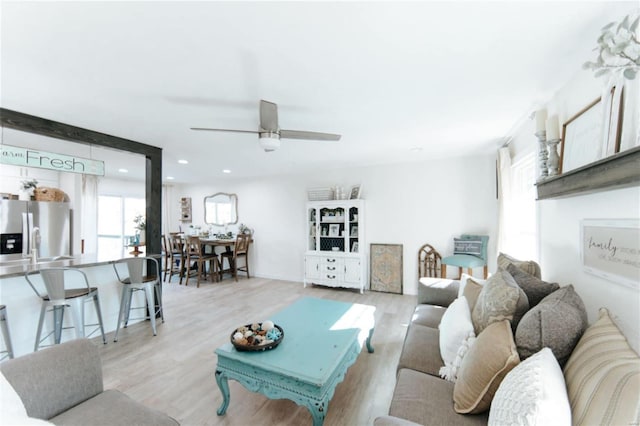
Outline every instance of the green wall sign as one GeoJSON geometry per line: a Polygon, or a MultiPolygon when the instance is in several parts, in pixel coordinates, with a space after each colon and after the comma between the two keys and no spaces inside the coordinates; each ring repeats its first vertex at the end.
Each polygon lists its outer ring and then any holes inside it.
{"type": "Polygon", "coordinates": [[[42,151],[28,148],[16,147],[4,144],[0,146],[0,163],[21,166],[40,168],[57,171],[97,175],[104,176],[104,162],[102,161],[42,151]]]}

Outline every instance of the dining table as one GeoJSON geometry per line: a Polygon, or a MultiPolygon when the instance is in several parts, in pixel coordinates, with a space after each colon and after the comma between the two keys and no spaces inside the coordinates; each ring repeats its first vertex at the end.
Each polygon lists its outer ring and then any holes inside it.
{"type": "MultiPolygon", "coordinates": [[[[212,236],[199,236],[200,242],[204,250],[206,250],[206,247],[211,247],[211,252],[216,255],[216,247],[225,247],[225,253],[232,253],[236,242],[236,238],[234,234],[234,236],[227,238],[223,238],[212,236]]],[[[224,270],[220,271],[221,275],[226,272],[231,272],[231,268],[224,270]]],[[[183,235],[183,239],[186,240],[187,235],[183,235]]],[[[252,243],[254,239],[250,239],[250,243],[252,243]]],[[[185,271],[183,268],[183,274],[185,271]]]]}

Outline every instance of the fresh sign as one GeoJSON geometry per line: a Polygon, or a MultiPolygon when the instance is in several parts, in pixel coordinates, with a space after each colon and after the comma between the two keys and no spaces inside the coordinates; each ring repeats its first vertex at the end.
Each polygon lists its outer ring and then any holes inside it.
{"type": "Polygon", "coordinates": [[[21,166],[34,167],[63,172],[67,172],[97,175],[104,176],[104,162],[102,161],[48,152],[27,148],[17,147],[6,145],[0,145],[0,163],[21,166]]]}

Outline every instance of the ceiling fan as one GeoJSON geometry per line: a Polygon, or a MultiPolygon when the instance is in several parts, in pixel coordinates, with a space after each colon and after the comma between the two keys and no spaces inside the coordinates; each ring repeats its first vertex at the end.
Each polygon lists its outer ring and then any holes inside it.
{"type": "Polygon", "coordinates": [[[259,134],[260,145],[266,152],[270,152],[274,151],[280,147],[280,138],[293,139],[312,140],[335,141],[340,140],[341,135],[335,134],[306,131],[280,129],[278,122],[277,105],[271,102],[261,100],[259,105],[260,111],[260,125],[259,130],[243,130],[191,127],[191,130],[206,131],[216,131],[259,134]]]}

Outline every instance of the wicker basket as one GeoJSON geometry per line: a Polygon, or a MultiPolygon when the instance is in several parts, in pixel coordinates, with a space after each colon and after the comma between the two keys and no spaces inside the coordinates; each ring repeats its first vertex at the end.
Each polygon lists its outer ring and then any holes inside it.
{"type": "Polygon", "coordinates": [[[56,188],[42,187],[38,187],[34,189],[34,195],[35,201],[48,201],[61,202],[65,201],[66,196],[65,192],[61,190],[56,188]]]}

